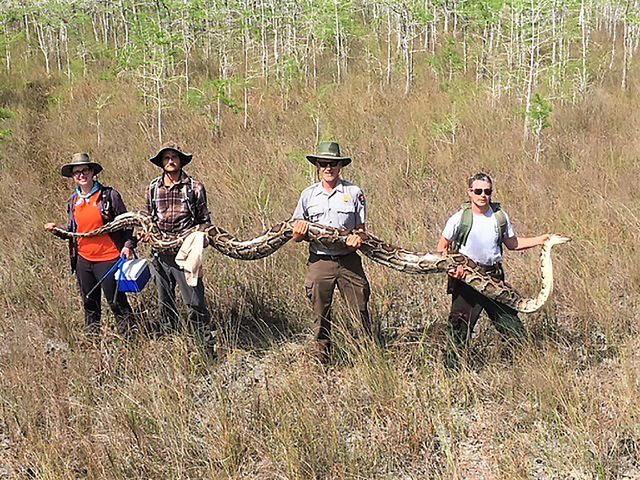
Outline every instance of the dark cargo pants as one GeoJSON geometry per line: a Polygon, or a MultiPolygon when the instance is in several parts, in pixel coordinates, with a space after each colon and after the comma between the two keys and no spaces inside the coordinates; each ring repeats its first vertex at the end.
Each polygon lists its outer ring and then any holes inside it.
{"type": "Polygon", "coordinates": [[[314,315],[314,332],[318,359],[324,363],[328,362],[331,349],[331,308],[335,287],[337,286],[354,318],[360,318],[361,327],[365,334],[371,337],[373,333],[368,310],[368,302],[370,295],[370,286],[363,269],[360,256],[356,252],[342,256],[326,256],[311,254],[308,261],[308,269],[305,282],[306,293],[312,304],[314,315]]]}
{"type": "MultiPolygon", "coordinates": [[[[483,309],[503,339],[514,342],[522,341],[526,335],[526,331],[522,322],[518,316],[517,311],[506,305],[495,301],[483,295],[460,280],[449,278],[449,291],[452,295],[452,303],[449,318],[449,343],[446,355],[446,365],[453,367],[457,366],[460,352],[467,347],[471,339],[474,328],[483,309]]],[[[494,271],[488,271],[487,273],[497,279],[504,280],[504,274],[501,268],[494,271]]]]}
{"type": "Polygon", "coordinates": [[[180,324],[176,300],[175,289],[177,285],[188,310],[187,319],[187,328],[206,346],[210,346],[212,328],[209,311],[206,304],[203,279],[199,279],[197,285],[193,287],[187,284],[185,273],[175,262],[175,254],[153,254],[153,265],[156,271],[154,276],[158,294],[159,310],[161,323],[155,326],[155,330],[161,333],[177,330],[180,324]]]}

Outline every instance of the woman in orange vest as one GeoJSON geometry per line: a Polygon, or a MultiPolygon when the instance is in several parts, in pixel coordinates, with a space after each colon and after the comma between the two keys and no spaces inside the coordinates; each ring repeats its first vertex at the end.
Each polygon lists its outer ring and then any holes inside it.
{"type": "MultiPolygon", "coordinates": [[[[104,291],[105,297],[116,319],[119,334],[128,338],[133,331],[132,311],[125,294],[117,291],[117,286],[112,268],[121,257],[132,258],[136,242],[132,230],[124,230],[92,237],[82,238],[69,237],[55,232],[55,223],[46,223],[44,228],[58,237],[69,240],[69,249],[72,272],[76,273],[84,307],[86,332],[93,336],[99,335],[101,323],[101,290],[104,291]]],[[[90,160],[89,155],[85,153],[73,154],[72,161],[60,167],[62,176],[73,179],[76,187],[67,203],[67,225],[61,228],[71,232],[87,232],[99,228],[117,216],[127,211],[120,194],[117,190],[103,185],[94,178],[103,170],[101,165],[90,160]]]]}

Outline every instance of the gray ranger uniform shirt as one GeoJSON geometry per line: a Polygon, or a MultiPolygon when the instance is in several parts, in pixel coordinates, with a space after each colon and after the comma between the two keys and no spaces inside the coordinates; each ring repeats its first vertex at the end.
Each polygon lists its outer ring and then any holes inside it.
{"type": "MultiPolygon", "coordinates": [[[[357,186],[347,181],[340,179],[332,193],[324,190],[321,181],[308,187],[302,192],[292,218],[296,220],[300,219],[349,231],[353,230],[356,226],[366,224],[366,201],[362,190],[357,186]]],[[[328,249],[314,242],[310,242],[309,247],[310,252],[320,255],[345,255],[353,252],[348,247],[328,249]]]]}

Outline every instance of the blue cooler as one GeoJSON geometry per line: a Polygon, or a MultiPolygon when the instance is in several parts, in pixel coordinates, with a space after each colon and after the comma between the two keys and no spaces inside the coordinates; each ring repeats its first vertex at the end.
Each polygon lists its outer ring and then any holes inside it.
{"type": "Polygon", "coordinates": [[[138,293],[142,291],[150,279],[151,275],[150,269],[146,259],[133,259],[126,261],[120,261],[119,266],[115,274],[115,278],[118,291],[128,293],[138,293]]]}

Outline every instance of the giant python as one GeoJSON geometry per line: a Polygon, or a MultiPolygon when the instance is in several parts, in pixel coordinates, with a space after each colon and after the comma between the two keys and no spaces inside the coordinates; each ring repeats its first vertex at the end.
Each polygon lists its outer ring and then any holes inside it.
{"type": "MultiPolygon", "coordinates": [[[[444,273],[460,265],[465,273],[463,281],[484,295],[523,313],[531,313],[541,308],[550,295],[553,285],[553,274],[551,252],[553,246],[570,241],[569,238],[553,234],[542,245],[540,260],[542,287],[537,296],[530,298],[525,298],[506,282],[497,280],[484,273],[473,260],[460,253],[439,254],[411,251],[390,245],[371,233],[362,231],[357,233],[363,240],[360,251],[370,259],[385,266],[405,273],[416,274],[444,273]]],[[[255,260],[271,255],[289,241],[293,235],[293,219],[274,225],[259,236],[248,240],[240,240],[218,226],[210,226],[202,230],[207,236],[209,244],[224,255],[241,260],[255,260]]],[[[144,233],[149,234],[152,247],[158,251],[177,250],[185,238],[198,228],[191,229],[178,236],[170,235],[160,231],[147,214],[139,212],[128,212],[117,216],[114,220],[91,232],[75,233],[56,228],[57,232],[67,237],[89,237],[124,229],[140,228],[144,233]]],[[[311,223],[307,235],[307,240],[317,242],[327,247],[344,244],[348,233],[332,227],[311,223]]]]}

